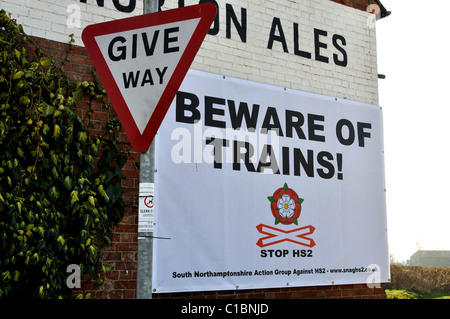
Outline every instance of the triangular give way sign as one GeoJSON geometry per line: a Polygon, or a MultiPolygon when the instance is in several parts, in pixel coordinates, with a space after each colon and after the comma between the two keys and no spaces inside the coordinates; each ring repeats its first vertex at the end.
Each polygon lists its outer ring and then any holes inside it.
{"type": "Polygon", "coordinates": [[[87,26],[82,33],[82,39],[117,114],[134,149],[138,152],[145,152],[151,143],[170,105],[209,29],[216,15],[216,6],[210,2],[202,4],[91,25],[87,26]]]}

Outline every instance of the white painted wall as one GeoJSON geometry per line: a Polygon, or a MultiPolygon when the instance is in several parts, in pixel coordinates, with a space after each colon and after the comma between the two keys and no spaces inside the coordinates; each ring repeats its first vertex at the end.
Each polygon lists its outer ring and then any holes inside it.
{"type": "MultiPolygon", "coordinates": [[[[253,0],[215,0],[219,8],[217,34],[207,36],[192,66],[195,69],[300,90],[373,104],[378,104],[378,91],[376,33],[375,29],[368,26],[368,13],[327,0],[294,0],[275,1],[253,0]],[[245,43],[241,38],[233,22],[229,23],[229,34],[227,38],[227,6],[236,17],[238,24],[242,25],[241,14],[246,15],[245,43]],[[297,24],[298,36],[297,49],[311,54],[311,58],[306,58],[295,53],[295,24],[297,24]],[[333,54],[337,56],[338,60],[343,61],[343,50],[347,56],[347,66],[334,64],[333,54]],[[315,47],[320,45],[320,55],[329,59],[327,63],[315,59],[315,47]],[[276,27],[272,33],[272,47],[268,48],[270,40],[271,29],[275,22],[276,27]],[[341,40],[336,40],[337,45],[332,43],[334,34],[340,39],[345,38],[345,46],[341,40]],[[315,42],[314,29],[320,30],[321,34],[315,42]],[[280,26],[283,30],[284,36],[282,38],[280,26]],[[284,38],[286,48],[282,47],[284,38]]],[[[143,0],[83,0],[87,3],[76,0],[2,0],[0,7],[6,11],[21,24],[29,35],[62,42],[69,42],[69,35],[73,33],[76,45],[83,45],[81,41],[81,33],[86,25],[143,14],[143,0]]],[[[185,6],[198,4],[199,0],[165,0],[161,10],[176,9],[181,1],[185,6]]]]}

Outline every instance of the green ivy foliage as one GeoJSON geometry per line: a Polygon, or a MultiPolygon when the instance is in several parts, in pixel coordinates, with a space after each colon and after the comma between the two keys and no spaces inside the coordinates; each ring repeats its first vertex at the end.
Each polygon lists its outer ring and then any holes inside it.
{"type": "Polygon", "coordinates": [[[85,94],[100,98],[103,91],[92,82],[71,84],[63,70],[52,57],[44,54],[24,33],[22,28],[2,10],[0,17],[0,298],[68,298],[72,295],[66,281],[70,274],[66,268],[71,264],[79,265],[82,275],[87,273],[100,285],[108,268],[99,261],[102,246],[112,243],[111,227],[119,222],[123,215],[122,189],[119,181],[124,177],[121,170],[127,158],[120,150],[117,134],[121,124],[116,120],[109,121],[104,130],[110,133],[100,137],[92,137],[84,121],[75,112],[76,104],[85,94]]]}

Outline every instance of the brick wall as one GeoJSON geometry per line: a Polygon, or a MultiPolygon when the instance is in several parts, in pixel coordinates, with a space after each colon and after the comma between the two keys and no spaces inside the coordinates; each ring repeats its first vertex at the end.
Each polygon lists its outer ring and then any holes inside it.
{"type": "MultiPolygon", "coordinates": [[[[123,299],[136,298],[137,256],[137,225],[138,171],[136,164],[140,156],[128,148],[129,158],[122,173],[128,178],[122,181],[124,192],[124,201],[128,203],[123,219],[113,230],[113,244],[102,251],[102,261],[112,267],[103,286],[97,288],[91,283],[84,284],[81,291],[91,293],[97,298],[118,298],[123,299]]],[[[307,61],[299,65],[302,69],[301,74],[274,80],[277,74],[283,74],[277,67],[267,74],[258,73],[258,78],[296,89],[311,91],[322,94],[348,97],[360,101],[376,104],[378,100],[376,77],[376,49],[374,37],[370,30],[364,30],[359,38],[363,43],[360,49],[355,49],[356,59],[360,56],[360,69],[366,69],[365,72],[354,69],[336,72],[336,66],[321,66],[322,72],[312,73],[314,61],[307,61]],[[371,54],[366,57],[367,51],[371,54]]],[[[369,289],[364,283],[360,285],[344,285],[274,289],[264,289],[167,294],[154,294],[153,298],[185,298],[189,297],[202,298],[284,298],[385,298],[384,285],[380,288],[369,289]]],[[[68,59],[65,68],[69,77],[74,81],[92,80],[93,66],[84,47],[66,44],[68,37],[59,41],[44,39],[48,34],[34,31],[35,41],[47,53],[62,61],[68,59]]],[[[250,63],[250,59],[237,56],[234,61],[226,61],[226,57],[233,53],[241,44],[237,41],[231,45],[227,42],[230,52],[219,57],[221,61],[212,55],[223,40],[211,37],[210,42],[201,50],[192,68],[239,77],[243,74],[236,74],[240,62],[250,63]],[[212,61],[219,64],[214,67],[212,61]]],[[[114,110],[105,106],[108,101],[91,100],[86,97],[77,104],[79,115],[86,119],[90,109],[94,111],[90,117],[93,133],[101,132],[104,124],[109,118],[115,116],[114,110]]],[[[333,30],[346,27],[339,26],[339,19],[356,17],[355,23],[362,24],[366,16],[356,10],[342,6],[344,14],[332,20],[333,30]]],[[[292,56],[279,51],[270,53],[266,62],[281,68],[289,63],[292,56]]],[[[359,8],[364,1],[334,1],[359,8]]],[[[18,11],[26,14],[25,0],[16,2],[18,11]],[[19,7],[22,1],[23,7],[19,7]]],[[[324,0],[314,0],[311,12],[324,0]]],[[[128,141],[126,135],[122,133],[122,139],[126,148],[128,141]]],[[[246,79],[254,80],[253,75],[249,72],[246,79]]],[[[25,31],[34,30],[31,25],[25,31]]],[[[288,11],[287,7],[282,10],[288,11]]],[[[13,7],[10,1],[9,6],[13,7]]]]}
{"type": "MultiPolygon", "coordinates": [[[[137,238],[137,211],[138,183],[139,172],[136,165],[139,160],[139,154],[132,151],[126,135],[122,131],[121,139],[124,143],[125,150],[128,154],[128,160],[125,164],[122,171],[126,177],[122,182],[124,203],[127,203],[122,221],[113,229],[113,244],[104,248],[102,252],[102,261],[113,268],[107,275],[107,279],[101,288],[95,287],[92,282],[84,285],[82,291],[91,292],[97,298],[118,298],[123,299],[136,298],[137,238]]],[[[33,38],[37,45],[41,47],[44,52],[54,57],[59,61],[67,61],[64,65],[67,75],[73,83],[80,81],[89,81],[93,80],[92,72],[95,70],[85,48],[40,38],[33,38]]],[[[112,117],[116,117],[115,112],[112,107],[106,107],[109,103],[107,98],[103,101],[90,98],[86,96],[77,103],[77,111],[80,116],[87,121],[89,112],[90,130],[92,134],[101,134],[104,124],[112,117]]]]}
{"type": "Polygon", "coordinates": [[[237,291],[228,291],[198,292],[192,293],[160,294],[153,294],[153,299],[168,298],[184,298],[225,299],[385,299],[384,284],[379,288],[368,288],[366,284],[361,284],[357,285],[341,285],[329,286],[307,287],[278,288],[272,289],[257,289],[237,291]]]}

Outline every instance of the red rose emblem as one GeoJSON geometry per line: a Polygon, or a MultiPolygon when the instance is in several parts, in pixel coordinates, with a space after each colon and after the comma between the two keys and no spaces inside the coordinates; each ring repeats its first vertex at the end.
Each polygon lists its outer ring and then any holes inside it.
{"type": "Polygon", "coordinates": [[[271,203],[271,209],[272,213],[275,218],[275,225],[281,222],[282,224],[289,225],[293,223],[298,226],[298,219],[300,215],[302,206],[301,205],[304,200],[298,196],[298,194],[293,190],[285,183],[283,187],[278,189],[274,192],[273,196],[269,196],[268,198],[271,203]]]}

